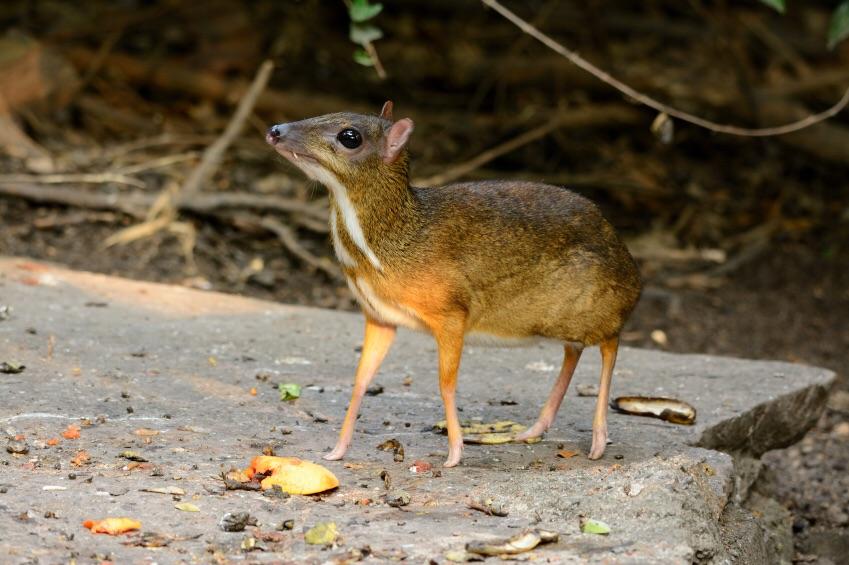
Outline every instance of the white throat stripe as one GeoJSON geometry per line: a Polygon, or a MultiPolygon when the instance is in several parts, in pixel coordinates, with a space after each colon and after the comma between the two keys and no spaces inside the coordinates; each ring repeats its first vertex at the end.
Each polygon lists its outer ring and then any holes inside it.
{"type": "Polygon", "coordinates": [[[342,241],[340,237],[338,229],[337,212],[335,209],[331,209],[330,214],[330,222],[333,244],[337,257],[341,263],[345,266],[353,268],[357,266],[356,260],[352,257],[342,241]]]}
{"type": "MultiPolygon", "coordinates": [[[[335,175],[320,166],[310,164],[302,167],[308,175],[325,185],[328,189],[332,191],[339,208],[346,231],[353,242],[376,270],[382,271],[382,264],[367,242],[361,227],[354,207],[348,196],[347,190],[339,181],[335,175]]],[[[345,263],[340,250],[345,248],[341,245],[336,246],[338,234],[334,229],[334,242],[337,254],[341,262],[345,263]]],[[[331,220],[331,227],[334,228],[335,212],[331,220]]],[[[348,259],[353,260],[349,254],[348,259]]],[[[347,255],[347,249],[343,253],[347,255]]],[[[339,239],[339,244],[343,243],[339,239]]]]}

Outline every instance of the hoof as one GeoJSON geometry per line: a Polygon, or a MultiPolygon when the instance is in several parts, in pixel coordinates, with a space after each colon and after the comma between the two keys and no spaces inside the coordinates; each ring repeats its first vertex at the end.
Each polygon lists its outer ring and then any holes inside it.
{"type": "Polygon", "coordinates": [[[447,458],[445,462],[443,463],[443,467],[448,468],[455,467],[460,463],[462,455],[462,443],[461,447],[457,449],[449,449],[449,453],[447,458]]]}
{"type": "Polygon", "coordinates": [[[324,460],[332,461],[341,460],[344,456],[346,451],[345,449],[341,449],[336,448],[323,456],[324,460]]]}
{"type": "Polygon", "coordinates": [[[521,433],[516,436],[513,441],[520,442],[534,439],[539,438],[547,431],[547,427],[544,423],[537,422],[533,426],[521,433]]]}
{"type": "Polygon", "coordinates": [[[603,455],[606,448],[608,438],[606,426],[602,430],[593,430],[593,438],[591,447],[588,458],[592,460],[599,460],[603,455]]]}
{"type": "Polygon", "coordinates": [[[604,452],[604,448],[598,449],[592,448],[588,456],[588,459],[593,460],[597,460],[601,458],[603,456],[604,452]]]}

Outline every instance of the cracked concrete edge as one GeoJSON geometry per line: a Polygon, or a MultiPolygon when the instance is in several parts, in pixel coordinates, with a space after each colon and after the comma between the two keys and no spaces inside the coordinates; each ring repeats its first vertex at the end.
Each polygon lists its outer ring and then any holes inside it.
{"type": "Polygon", "coordinates": [[[800,440],[815,424],[825,409],[829,393],[836,380],[836,375],[833,371],[817,368],[810,368],[817,371],[817,382],[807,387],[764,402],[737,416],[720,422],[713,426],[704,430],[692,445],[734,454],[741,454],[758,459],[768,451],[786,447],[800,440]]]}
{"type": "MultiPolygon", "coordinates": [[[[713,555],[704,562],[756,563],[785,565],[791,563],[794,553],[792,529],[792,515],[776,501],[754,489],[763,468],[761,456],[768,451],[789,446],[801,439],[815,424],[825,409],[829,394],[836,381],[836,373],[819,368],[819,381],[808,387],[761,404],[735,418],[724,421],[704,431],[695,443],[703,448],[715,450],[730,455],[733,462],[732,483],[729,495],[718,521],[718,539],[724,547],[726,556],[713,555]]],[[[696,551],[696,562],[703,562],[696,551]]]]}

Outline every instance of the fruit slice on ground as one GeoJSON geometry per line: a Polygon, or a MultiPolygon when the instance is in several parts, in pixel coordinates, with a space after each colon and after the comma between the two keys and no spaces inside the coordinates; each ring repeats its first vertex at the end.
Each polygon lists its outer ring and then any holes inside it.
{"type": "Polygon", "coordinates": [[[258,456],[253,459],[249,468],[246,472],[250,475],[252,471],[257,474],[267,475],[261,482],[262,489],[266,490],[276,486],[290,494],[314,494],[335,488],[340,484],[335,475],[323,466],[294,457],[258,456]]]}
{"type": "Polygon", "coordinates": [[[127,517],[113,517],[100,520],[87,520],[83,523],[84,527],[90,529],[92,533],[102,533],[112,535],[119,535],[127,532],[141,529],[141,522],[127,517]]]}

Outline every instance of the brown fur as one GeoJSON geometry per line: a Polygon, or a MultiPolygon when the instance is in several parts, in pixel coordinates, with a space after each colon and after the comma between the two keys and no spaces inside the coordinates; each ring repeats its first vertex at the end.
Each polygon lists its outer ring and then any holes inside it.
{"type": "Polygon", "coordinates": [[[385,267],[383,274],[374,271],[343,229],[339,234],[349,253],[358,259],[358,269],[347,274],[366,278],[381,296],[419,312],[422,318],[431,318],[441,312],[458,310],[466,314],[466,331],[487,333],[503,337],[544,337],[593,345],[618,334],[640,295],[640,280],[636,265],[620,239],[592,202],[566,189],[537,183],[496,181],[462,183],[436,188],[409,187],[406,154],[395,163],[385,164],[377,153],[381,137],[392,122],[375,117],[350,114],[333,114],[296,123],[301,148],[334,173],[347,190],[369,243],[385,267]],[[362,155],[349,160],[327,146],[326,138],[351,125],[369,134],[362,155]]]}
{"type": "MultiPolygon", "coordinates": [[[[269,140],[283,156],[309,173],[309,163],[316,163],[336,177],[350,200],[369,246],[382,266],[376,270],[345,229],[338,229],[340,241],[357,266],[344,268],[354,291],[366,283],[382,303],[403,311],[435,336],[440,350],[440,386],[449,422],[450,464],[456,464],[462,446],[454,406],[454,390],[463,334],[480,333],[502,338],[549,338],[588,346],[601,344],[606,361],[608,384],[621,329],[639,298],[641,284],[636,264],[617,234],[591,201],[564,188],[537,183],[497,181],[460,183],[437,188],[418,188],[409,186],[407,149],[392,154],[393,126],[390,107],[379,117],[345,113],[327,115],[286,125],[285,136],[269,140]],[[363,146],[350,151],[336,141],[336,134],[351,126],[363,134],[363,146]]],[[[599,398],[591,457],[601,457],[606,439],[606,399],[599,398]]],[[[363,298],[363,307],[370,324],[393,324],[363,298]]],[[[345,429],[330,459],[342,457],[350,439],[351,429],[345,429]]],[[[340,203],[331,195],[331,206],[338,226],[344,226],[340,203]]],[[[554,414],[544,412],[534,429],[545,430],[554,414]]],[[[358,372],[358,388],[374,375],[358,372]]],[[[548,401],[556,414],[560,398],[548,401]]],[[[567,386],[572,373],[561,377],[567,386]]],[[[349,411],[346,422],[356,416],[349,411]]]]}

